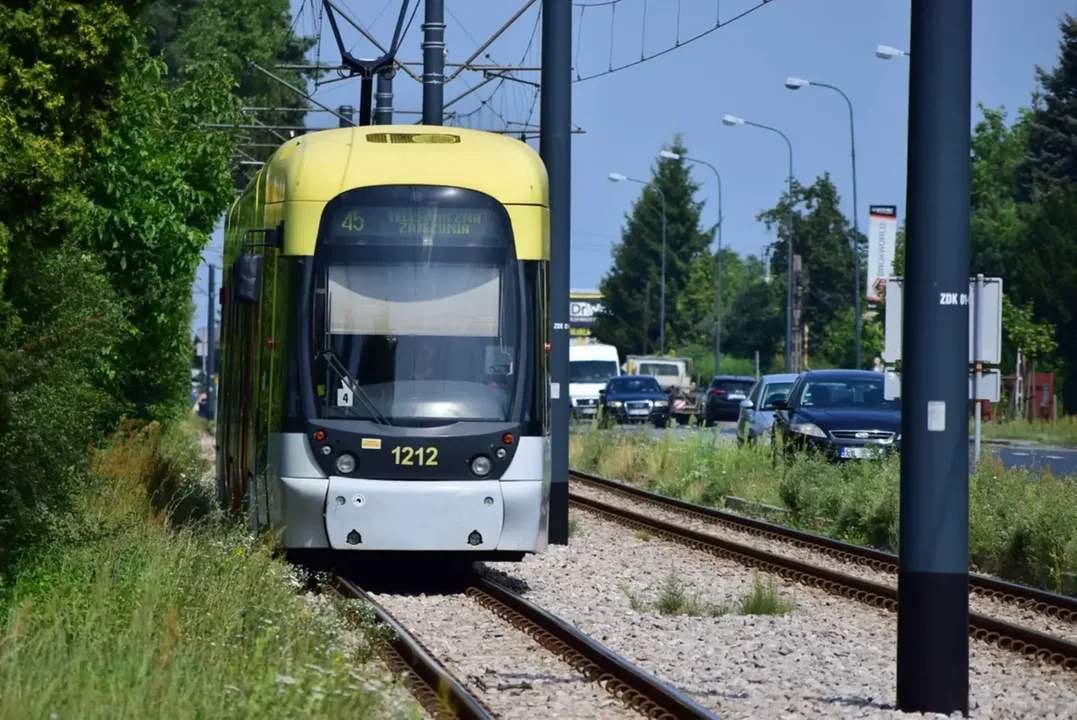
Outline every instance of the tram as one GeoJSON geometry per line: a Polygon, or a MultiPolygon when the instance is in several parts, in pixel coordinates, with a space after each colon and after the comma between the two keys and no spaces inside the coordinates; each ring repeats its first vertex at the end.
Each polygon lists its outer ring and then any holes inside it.
{"type": "Polygon", "coordinates": [[[548,343],[549,222],[547,173],[538,155],[523,142],[496,134],[446,127],[376,125],[320,131],[286,141],[267,162],[229,210],[225,231],[219,417],[217,432],[218,499],[224,506],[249,515],[252,527],[277,530],[286,551],[439,553],[433,556],[514,561],[546,549],[550,491],[548,343]]]}

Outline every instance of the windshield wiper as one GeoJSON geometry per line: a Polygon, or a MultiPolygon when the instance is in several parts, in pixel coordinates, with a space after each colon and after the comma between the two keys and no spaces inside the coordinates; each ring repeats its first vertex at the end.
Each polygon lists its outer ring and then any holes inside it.
{"type": "Polygon", "coordinates": [[[361,388],[356,380],[351,376],[332,350],[327,349],[320,352],[326,361],[341,377],[351,388],[353,395],[358,397],[379,423],[386,425],[393,425],[380,411],[374,402],[365,391],[361,388]]]}

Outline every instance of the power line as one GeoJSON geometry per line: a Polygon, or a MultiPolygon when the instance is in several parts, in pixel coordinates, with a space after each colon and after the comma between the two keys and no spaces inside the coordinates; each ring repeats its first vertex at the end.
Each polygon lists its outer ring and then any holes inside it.
{"type": "MultiPolygon", "coordinates": [[[[576,69],[577,77],[572,81],[576,83],[603,77],[630,68],[655,59],[702,38],[730,24],[747,16],[766,5],[770,4],[776,0],[761,0],[754,6],[722,22],[719,15],[715,25],[683,41],[679,40],[679,21],[677,30],[678,36],[675,44],[650,55],[646,55],[644,47],[646,23],[644,22],[641,40],[641,59],[615,67],[612,64],[612,57],[615,28],[616,6],[624,0],[614,0],[599,4],[584,4],[574,3],[574,7],[580,7],[580,17],[579,24],[581,31],[586,10],[592,7],[609,7],[611,15],[610,32],[610,64],[607,70],[589,75],[581,76],[578,62],[576,69]]],[[[720,0],[716,0],[716,8],[720,13],[720,0]]],[[[678,21],[679,17],[680,2],[678,3],[678,21]]],[[[644,12],[646,12],[646,0],[645,1],[644,12]]]]}

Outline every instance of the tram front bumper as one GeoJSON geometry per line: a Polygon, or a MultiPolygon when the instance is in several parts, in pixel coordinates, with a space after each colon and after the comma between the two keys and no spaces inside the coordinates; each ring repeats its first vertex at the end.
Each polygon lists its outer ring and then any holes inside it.
{"type": "Polygon", "coordinates": [[[329,479],[325,505],[325,526],[330,547],[342,550],[468,551],[535,551],[540,549],[539,531],[546,532],[542,524],[543,484],[541,480],[486,481],[408,481],[374,480],[334,476],[329,479]]]}

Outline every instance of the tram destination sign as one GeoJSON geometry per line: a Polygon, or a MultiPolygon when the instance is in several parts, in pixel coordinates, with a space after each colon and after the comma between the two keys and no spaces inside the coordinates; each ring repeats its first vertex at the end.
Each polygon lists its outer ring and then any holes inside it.
{"type": "Polygon", "coordinates": [[[505,236],[502,217],[492,208],[463,208],[343,205],[334,211],[329,220],[328,239],[335,244],[387,244],[406,243],[427,244],[432,243],[456,245],[497,245],[503,242],[505,236]]]}

